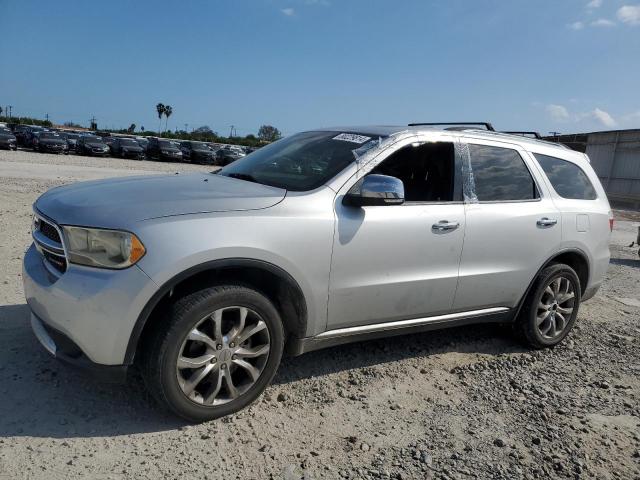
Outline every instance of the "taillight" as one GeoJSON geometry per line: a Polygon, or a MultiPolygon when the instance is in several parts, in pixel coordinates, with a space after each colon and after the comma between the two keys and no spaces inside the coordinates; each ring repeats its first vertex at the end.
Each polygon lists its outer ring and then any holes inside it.
{"type": "Polygon", "coordinates": [[[613,231],[614,223],[614,217],[612,212],[610,210],[609,215],[609,225],[611,233],[613,231]]]}

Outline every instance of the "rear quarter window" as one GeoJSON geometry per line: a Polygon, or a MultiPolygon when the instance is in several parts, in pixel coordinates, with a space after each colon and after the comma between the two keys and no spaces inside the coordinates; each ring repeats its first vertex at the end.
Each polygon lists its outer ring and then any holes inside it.
{"type": "Polygon", "coordinates": [[[534,154],[557,194],[562,197],[567,199],[590,200],[595,200],[597,196],[595,189],[585,173],[579,166],[571,162],[554,157],[540,154],[534,154]]]}

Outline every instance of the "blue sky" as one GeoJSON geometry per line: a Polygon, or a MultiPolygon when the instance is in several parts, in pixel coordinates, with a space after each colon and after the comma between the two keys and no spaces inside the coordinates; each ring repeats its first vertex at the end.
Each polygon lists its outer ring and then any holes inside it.
{"type": "Polygon", "coordinates": [[[173,105],[169,128],[206,125],[225,135],[233,123],[241,135],[256,131],[262,123],[273,124],[286,133],[321,126],[352,124],[402,124],[412,121],[489,120],[498,128],[570,132],[640,127],[640,0],[201,0],[173,2],[139,0],[110,2],[0,0],[0,106],[13,105],[13,114],[43,117],[46,112],[54,122],[75,121],[85,125],[94,114],[100,127],[123,127],[133,123],[157,130],[156,102],[173,105]]]}

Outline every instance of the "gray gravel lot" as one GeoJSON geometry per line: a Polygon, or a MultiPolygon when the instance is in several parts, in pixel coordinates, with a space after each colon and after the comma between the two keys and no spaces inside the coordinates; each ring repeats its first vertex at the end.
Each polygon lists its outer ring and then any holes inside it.
{"type": "Polygon", "coordinates": [[[230,417],[193,427],[167,414],[150,399],[137,376],[124,386],[100,384],[50,359],[31,334],[20,278],[22,256],[30,242],[29,231],[32,201],[51,187],[79,180],[163,171],[212,170],[201,166],[0,151],[0,344],[0,478],[23,479],[90,478],[94,479],[223,478],[252,479],[275,478],[293,479],[556,478],[640,479],[640,298],[640,260],[632,243],[638,222],[619,220],[611,243],[612,259],[606,282],[597,297],[581,307],[577,327],[563,345],[551,350],[529,351],[514,341],[507,329],[484,325],[347,345],[284,360],[272,386],[251,408],[230,417]]]}

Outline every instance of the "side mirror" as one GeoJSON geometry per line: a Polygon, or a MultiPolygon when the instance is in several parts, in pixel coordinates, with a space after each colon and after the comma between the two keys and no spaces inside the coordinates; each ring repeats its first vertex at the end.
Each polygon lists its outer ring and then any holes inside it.
{"type": "Polygon", "coordinates": [[[349,206],[358,207],[369,206],[400,205],[404,203],[405,199],[403,182],[396,177],[374,174],[366,176],[357,182],[347,193],[343,199],[343,204],[349,206]]]}

